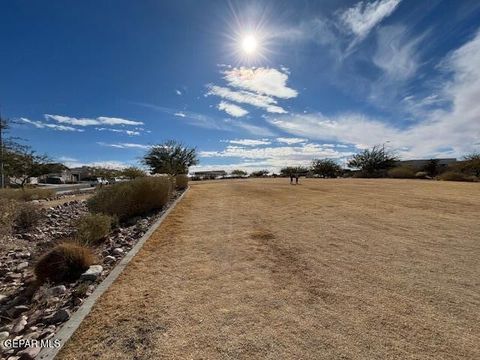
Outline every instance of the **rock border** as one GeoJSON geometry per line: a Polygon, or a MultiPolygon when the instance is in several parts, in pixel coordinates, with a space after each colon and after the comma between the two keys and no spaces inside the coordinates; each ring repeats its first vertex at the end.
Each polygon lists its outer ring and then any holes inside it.
{"type": "Polygon", "coordinates": [[[97,301],[118,277],[138,252],[142,248],[144,244],[163,222],[169,214],[183,198],[190,188],[188,186],[184,191],[171,205],[162,215],[138,241],[134,246],[111,271],[107,277],[96,287],[94,291],[85,301],[72,316],[50,340],[50,344],[59,339],[61,346],[42,349],[36,359],[47,360],[53,360],[90,312],[97,301]]]}

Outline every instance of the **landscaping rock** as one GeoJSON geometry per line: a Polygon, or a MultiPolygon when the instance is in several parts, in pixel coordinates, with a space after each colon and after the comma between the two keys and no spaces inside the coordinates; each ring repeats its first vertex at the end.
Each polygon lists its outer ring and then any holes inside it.
{"type": "Polygon", "coordinates": [[[27,316],[21,316],[15,324],[12,330],[12,333],[17,334],[23,331],[27,323],[27,316]]]}
{"type": "Polygon", "coordinates": [[[103,270],[103,267],[100,265],[93,265],[89,267],[89,268],[86,272],[81,275],[80,280],[89,281],[95,281],[101,274],[103,270]]]}
{"type": "Polygon", "coordinates": [[[54,324],[61,323],[67,321],[70,317],[70,312],[65,309],[61,309],[59,310],[53,314],[47,317],[43,318],[43,322],[46,324],[54,324]]]}
{"type": "Polygon", "coordinates": [[[57,296],[65,294],[67,291],[67,289],[65,285],[58,285],[60,286],[56,286],[49,289],[49,294],[53,296],[57,296]]]}
{"type": "Polygon", "coordinates": [[[115,255],[119,256],[124,254],[124,250],[121,248],[117,248],[113,249],[112,253],[115,255]]]}
{"type": "Polygon", "coordinates": [[[105,263],[108,264],[114,263],[116,260],[117,259],[113,256],[109,255],[107,255],[104,260],[105,263]]]}
{"type": "Polygon", "coordinates": [[[33,360],[39,353],[41,349],[41,347],[30,347],[18,352],[17,355],[17,357],[18,355],[20,360],[33,360]]]}

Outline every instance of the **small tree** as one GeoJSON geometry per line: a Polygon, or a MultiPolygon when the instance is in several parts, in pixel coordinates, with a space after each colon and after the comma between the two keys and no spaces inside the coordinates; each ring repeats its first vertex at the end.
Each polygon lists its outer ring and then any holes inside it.
{"type": "Polygon", "coordinates": [[[300,166],[296,167],[288,166],[290,167],[285,167],[280,170],[280,175],[282,176],[286,176],[286,177],[297,174],[306,174],[308,171],[309,170],[305,167],[300,166]]]}
{"type": "Polygon", "coordinates": [[[260,170],[258,171],[253,172],[249,175],[252,177],[263,177],[268,175],[269,173],[269,171],[267,170],[260,170]]]}
{"type": "Polygon", "coordinates": [[[426,172],[429,176],[433,177],[437,175],[438,175],[439,169],[439,160],[437,159],[430,159],[426,165],[422,168],[422,171],[426,172]]]}
{"type": "Polygon", "coordinates": [[[334,161],[330,159],[316,159],[312,161],[311,170],[315,174],[327,178],[333,178],[338,176],[341,172],[341,167],[334,161]]]}
{"type": "Polygon", "coordinates": [[[366,149],[360,153],[356,154],[348,161],[348,166],[352,168],[356,168],[361,170],[364,176],[373,177],[383,176],[387,170],[395,166],[395,163],[399,160],[397,156],[391,153],[382,146],[377,145],[370,149],[366,149]]]}
{"type": "Polygon", "coordinates": [[[51,163],[46,155],[39,155],[37,154],[27,146],[17,146],[13,149],[9,149],[4,153],[5,173],[10,177],[16,178],[22,188],[27,184],[30,178],[45,175],[49,173],[61,171],[62,164],[51,163]]]}
{"type": "Polygon", "coordinates": [[[480,178],[480,153],[472,153],[465,156],[462,163],[462,171],[471,173],[476,176],[480,178]]]}
{"type": "Polygon", "coordinates": [[[190,166],[197,165],[199,162],[195,148],[189,148],[174,140],[169,140],[164,143],[152,147],[143,158],[143,163],[148,166],[152,174],[163,173],[174,175],[181,174],[187,174],[190,166]]]}
{"type": "Polygon", "coordinates": [[[237,169],[232,171],[231,170],[231,174],[232,176],[241,177],[247,176],[247,172],[242,170],[237,169]]]}
{"type": "Polygon", "coordinates": [[[138,177],[143,177],[147,175],[145,171],[137,167],[132,166],[124,169],[119,173],[123,176],[130,179],[134,179],[138,177]]]}

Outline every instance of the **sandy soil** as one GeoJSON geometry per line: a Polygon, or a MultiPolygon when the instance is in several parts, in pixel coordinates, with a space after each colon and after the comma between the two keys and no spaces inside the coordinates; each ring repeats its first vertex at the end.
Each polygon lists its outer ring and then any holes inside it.
{"type": "Polygon", "coordinates": [[[285,178],[194,183],[188,194],[151,238],[116,282],[104,295],[58,357],[65,359],[480,359],[480,184],[406,180],[366,180],[356,179],[334,180],[301,180],[301,186],[291,186],[285,178]]]}

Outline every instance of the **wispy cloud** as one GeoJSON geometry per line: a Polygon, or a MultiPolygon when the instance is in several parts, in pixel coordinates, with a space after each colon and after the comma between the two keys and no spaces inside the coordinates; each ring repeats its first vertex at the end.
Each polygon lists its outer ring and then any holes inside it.
{"type": "Polygon", "coordinates": [[[84,130],[69,126],[54,124],[44,122],[40,121],[30,120],[26,118],[19,118],[25,123],[27,123],[33,125],[37,128],[46,128],[59,131],[60,131],[83,132],[84,130]]]}
{"type": "Polygon", "coordinates": [[[280,137],[276,138],[276,141],[280,143],[284,143],[289,145],[308,142],[308,140],[304,138],[291,138],[280,137]]]}
{"type": "Polygon", "coordinates": [[[178,88],[177,90],[176,88],[175,93],[180,96],[182,95],[182,90],[181,92],[178,88]]]}
{"type": "Polygon", "coordinates": [[[234,117],[240,117],[244,116],[248,114],[248,111],[237,105],[223,101],[222,101],[217,105],[217,109],[225,111],[228,114],[234,117]]]}
{"type": "Polygon", "coordinates": [[[237,145],[250,146],[267,145],[272,144],[270,143],[272,142],[267,139],[263,139],[259,140],[255,139],[235,139],[233,140],[225,140],[222,142],[227,142],[231,144],[237,145]]]}
{"type": "Polygon", "coordinates": [[[121,149],[147,149],[151,148],[151,145],[148,145],[136,143],[111,143],[99,142],[96,144],[103,146],[121,149]]]}
{"type": "Polygon", "coordinates": [[[53,120],[59,123],[72,125],[75,126],[92,126],[107,125],[111,126],[120,125],[143,125],[144,123],[139,121],[135,121],[121,118],[111,117],[106,117],[102,116],[95,118],[77,118],[68,116],[58,115],[45,114],[44,116],[46,120],[53,120]]]}
{"type": "Polygon", "coordinates": [[[341,23],[345,26],[346,30],[353,34],[356,38],[354,42],[358,42],[364,39],[376,25],[383,21],[382,20],[391,15],[400,3],[402,0],[379,0],[370,2],[360,1],[352,7],[347,9],[340,14],[341,23]]]}
{"type": "Polygon", "coordinates": [[[235,91],[228,88],[215,85],[208,85],[207,87],[208,89],[207,96],[211,95],[220,97],[220,98],[235,102],[237,103],[246,104],[265,110],[271,113],[288,113],[283,108],[277,105],[277,101],[272,97],[251,92],[247,91],[235,91]]]}
{"type": "Polygon", "coordinates": [[[420,61],[418,48],[422,40],[425,38],[425,34],[409,39],[406,27],[405,26],[384,26],[377,34],[377,48],[373,58],[373,62],[377,67],[381,69],[388,78],[394,80],[403,80],[411,78],[416,72],[419,66],[420,61]]]}
{"type": "Polygon", "coordinates": [[[130,136],[139,136],[141,132],[134,130],[117,129],[111,128],[95,128],[95,130],[100,131],[108,131],[118,133],[124,133],[130,136]]]}

